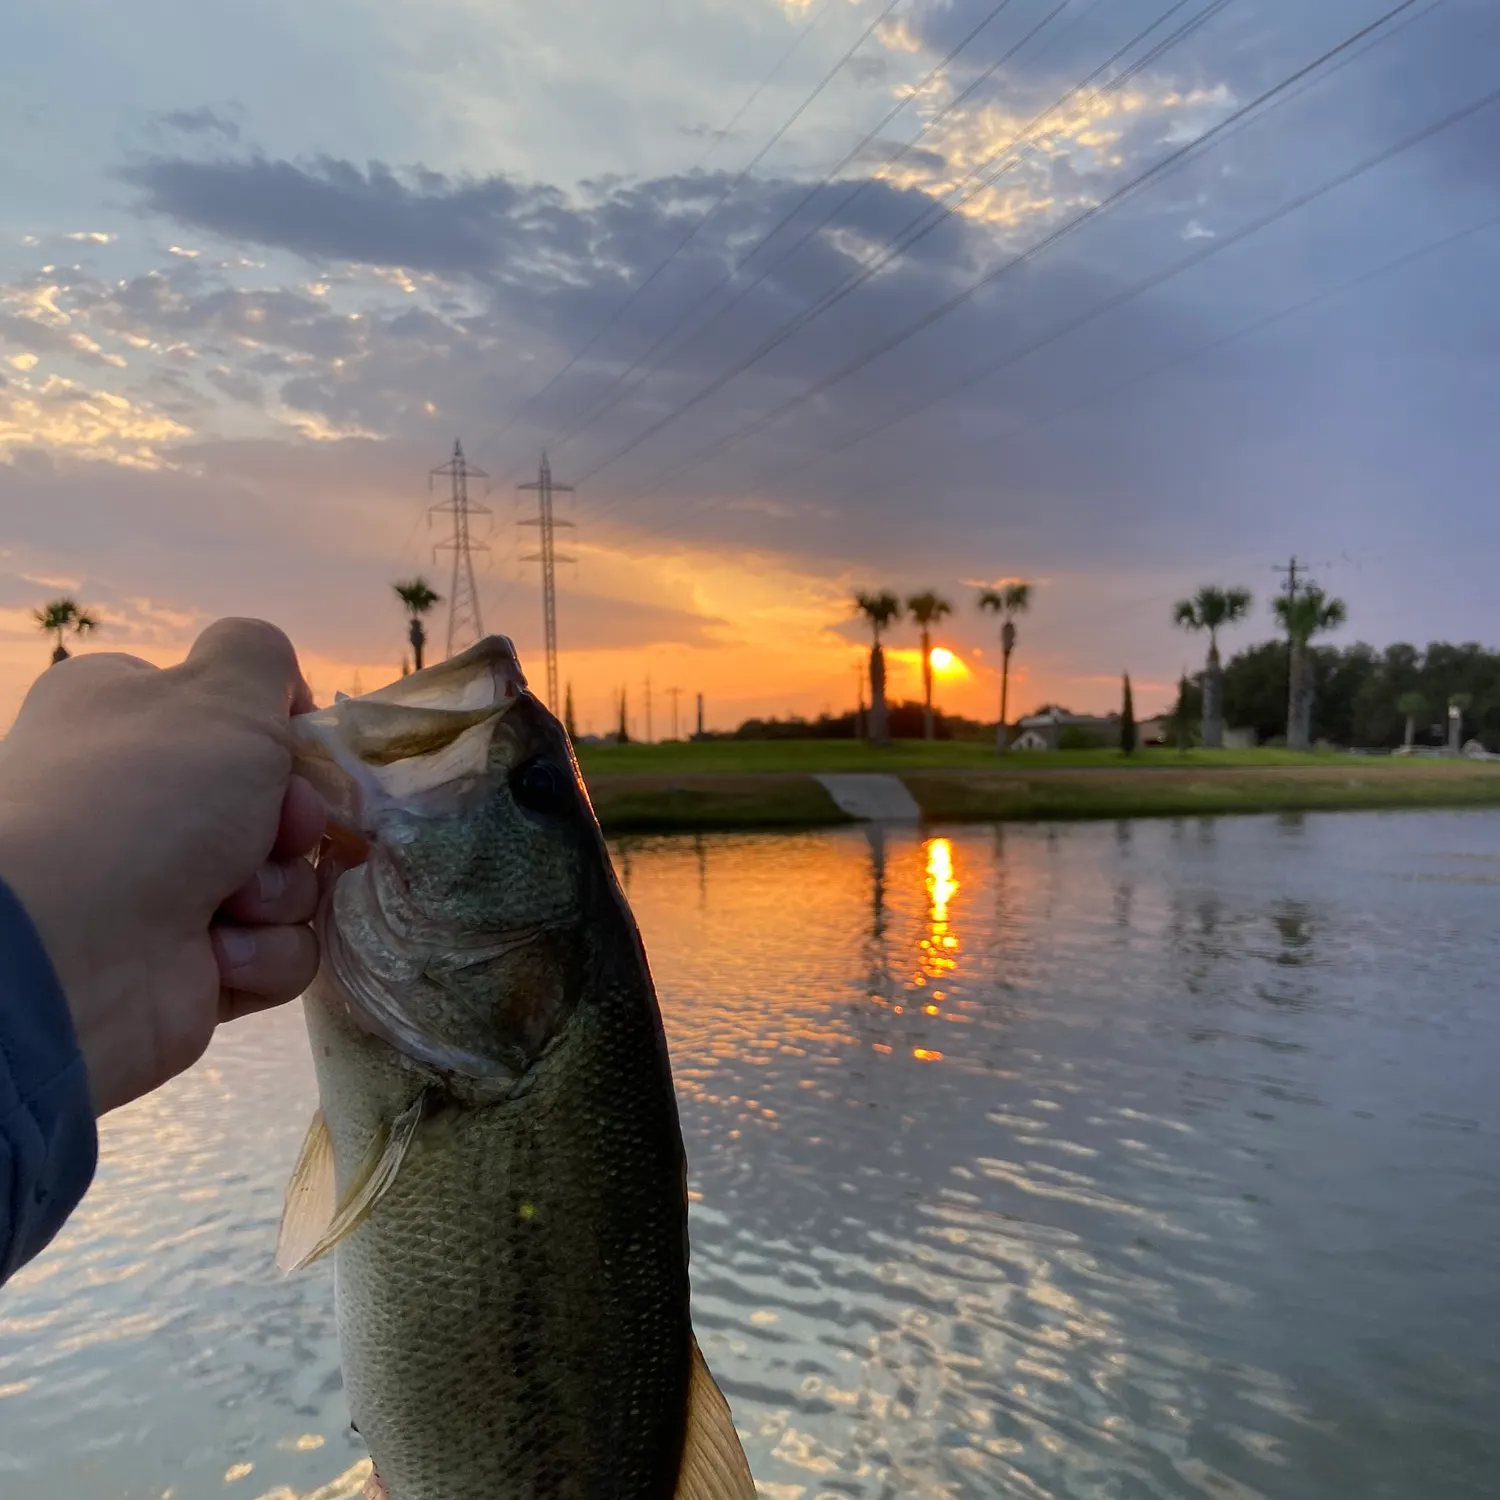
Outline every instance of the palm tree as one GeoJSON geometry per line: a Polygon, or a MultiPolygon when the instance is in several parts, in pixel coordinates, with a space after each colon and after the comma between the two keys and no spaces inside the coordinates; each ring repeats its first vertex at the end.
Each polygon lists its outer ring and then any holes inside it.
{"type": "Polygon", "coordinates": [[[920,628],[921,634],[922,664],[924,696],[924,738],[931,741],[936,737],[932,701],[933,692],[930,637],[931,626],[952,613],[952,605],[932,590],[908,597],[906,608],[920,628]]]}
{"type": "Polygon", "coordinates": [[[1459,692],[1451,695],[1449,701],[1449,724],[1450,748],[1456,753],[1460,750],[1462,743],[1462,722],[1464,713],[1472,706],[1473,698],[1471,693],[1459,692]]]}
{"type": "Polygon", "coordinates": [[[1174,608],[1174,620],[1178,625],[1191,630],[1208,630],[1210,642],[1203,686],[1202,740],[1205,748],[1223,748],[1223,674],[1217,642],[1217,630],[1243,619],[1251,607],[1252,597],[1247,589],[1205,586],[1190,600],[1180,600],[1174,608]]]}
{"type": "Polygon", "coordinates": [[[1289,748],[1307,750],[1311,743],[1311,721],[1315,682],[1312,664],[1308,657],[1308,648],[1312,636],[1342,626],[1348,615],[1343,601],[1330,598],[1317,586],[1311,584],[1294,595],[1283,594],[1274,601],[1275,614],[1288,636],[1290,648],[1288,721],[1287,743],[1289,748]]]}
{"type": "Polygon", "coordinates": [[[427,639],[422,617],[441,602],[441,597],[419,576],[393,585],[394,590],[410,616],[408,636],[413,652],[415,671],[422,671],[424,664],[424,651],[427,639]]]}
{"type": "Polygon", "coordinates": [[[57,637],[51,660],[54,665],[69,658],[70,653],[64,644],[64,635],[70,628],[75,635],[85,634],[99,628],[99,621],[70,597],[62,596],[33,611],[33,617],[42,630],[57,637]]]}
{"type": "Polygon", "coordinates": [[[870,657],[871,706],[870,719],[870,741],[879,745],[889,744],[885,689],[885,668],[883,651],[880,641],[881,633],[901,616],[902,606],[897,596],[889,591],[872,592],[858,591],[854,598],[856,611],[866,619],[872,629],[873,641],[870,657]]]}
{"type": "Polygon", "coordinates": [[[1417,719],[1427,712],[1426,698],[1419,692],[1408,692],[1400,696],[1397,703],[1398,711],[1405,717],[1405,727],[1404,746],[1409,751],[1413,746],[1417,719]]]}
{"type": "Polygon", "coordinates": [[[1015,618],[1029,609],[1031,594],[1031,584],[1021,581],[1014,581],[997,588],[982,588],[977,602],[979,609],[1000,615],[1004,622],[1001,633],[1002,651],[1002,676],[1000,712],[996,744],[997,753],[1004,753],[1008,743],[1008,680],[1010,660],[1016,641],[1017,632],[1015,618]]]}

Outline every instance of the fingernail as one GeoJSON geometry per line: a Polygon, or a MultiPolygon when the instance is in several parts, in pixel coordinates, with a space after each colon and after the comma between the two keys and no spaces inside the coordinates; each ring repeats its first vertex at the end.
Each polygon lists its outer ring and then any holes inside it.
{"type": "Polygon", "coordinates": [[[253,934],[245,930],[225,926],[217,929],[220,951],[227,965],[232,969],[244,968],[256,957],[257,941],[253,934]]]}
{"type": "Polygon", "coordinates": [[[267,864],[258,871],[257,878],[259,897],[264,902],[274,901],[285,892],[287,881],[285,870],[279,864],[267,864]]]}

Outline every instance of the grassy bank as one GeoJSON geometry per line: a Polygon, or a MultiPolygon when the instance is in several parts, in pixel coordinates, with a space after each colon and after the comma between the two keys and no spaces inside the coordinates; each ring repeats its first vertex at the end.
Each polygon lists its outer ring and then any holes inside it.
{"type": "MultiPolygon", "coordinates": [[[[788,741],[724,741],[585,746],[578,748],[579,761],[586,775],[642,775],[673,776],[715,774],[759,775],[784,773],[893,772],[968,768],[994,770],[999,762],[991,743],[901,741],[880,750],[856,740],[792,740],[788,741]]],[[[1033,770],[1092,769],[1140,770],[1200,766],[1243,768],[1284,765],[1348,765],[1350,757],[1329,752],[1303,753],[1273,749],[1179,752],[1151,749],[1127,758],[1113,750],[1010,752],[1003,763],[1008,768],[1033,770]]]]}
{"type": "Polygon", "coordinates": [[[1369,760],[1336,754],[1297,755],[1282,751],[1147,753],[1127,760],[1112,752],[1015,755],[1002,763],[978,746],[903,744],[886,753],[840,741],[598,747],[579,757],[602,824],[610,832],[811,827],[848,822],[813,774],[840,771],[889,771],[900,776],[928,820],[936,822],[1106,818],[1353,809],[1500,807],[1500,765],[1402,758],[1369,760]]]}
{"type": "Polygon", "coordinates": [[[926,817],[935,821],[967,821],[1108,818],[1355,809],[1500,806],[1500,767],[1464,763],[1414,764],[1405,761],[1369,766],[1347,758],[1334,765],[1163,769],[1159,774],[1101,769],[1080,774],[1036,772],[1022,775],[988,772],[912,774],[903,779],[926,817]]]}

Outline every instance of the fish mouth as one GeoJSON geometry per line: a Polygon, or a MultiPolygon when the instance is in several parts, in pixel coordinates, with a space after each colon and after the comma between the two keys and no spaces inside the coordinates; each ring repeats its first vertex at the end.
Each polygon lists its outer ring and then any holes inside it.
{"type": "Polygon", "coordinates": [[[345,854],[358,851],[373,832],[380,813],[396,807],[420,814],[424,803],[483,772],[497,724],[528,692],[512,641],[499,635],[485,638],[461,654],[355,699],[340,694],[332,706],[295,717],[290,724],[295,771],[317,788],[327,806],[332,840],[346,845],[345,854]]]}
{"type": "MultiPolygon", "coordinates": [[[[291,725],[295,771],[317,788],[328,809],[327,832],[317,860],[321,894],[316,926],[335,998],[353,1023],[414,1061],[469,1078],[490,1081],[516,1076],[505,1062],[429,1037],[406,1018],[398,995],[402,988],[426,981],[431,942],[391,927],[376,890],[361,892],[361,915],[379,925],[381,955],[373,962],[345,940],[337,919],[335,894],[345,881],[371,881],[368,858],[382,815],[397,810],[415,817],[449,817],[485,774],[495,732],[507,713],[530,696],[512,642],[499,635],[485,638],[464,652],[355,699],[340,694],[332,706],[295,717],[291,725]]],[[[496,961],[536,938],[535,931],[490,934],[466,947],[465,964],[496,961]]],[[[444,934],[444,946],[451,951],[453,934],[444,934]]]]}

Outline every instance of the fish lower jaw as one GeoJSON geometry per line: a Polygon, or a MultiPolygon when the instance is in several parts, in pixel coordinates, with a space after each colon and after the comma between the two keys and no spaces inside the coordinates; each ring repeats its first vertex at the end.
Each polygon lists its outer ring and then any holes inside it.
{"type": "Polygon", "coordinates": [[[444,1075],[452,1075],[488,1090],[509,1088],[518,1078],[516,1070],[500,1060],[430,1036],[406,1018],[400,999],[391,986],[356,957],[328,913],[318,923],[324,955],[322,973],[324,995],[357,1030],[383,1043],[408,1062],[444,1075]]]}

